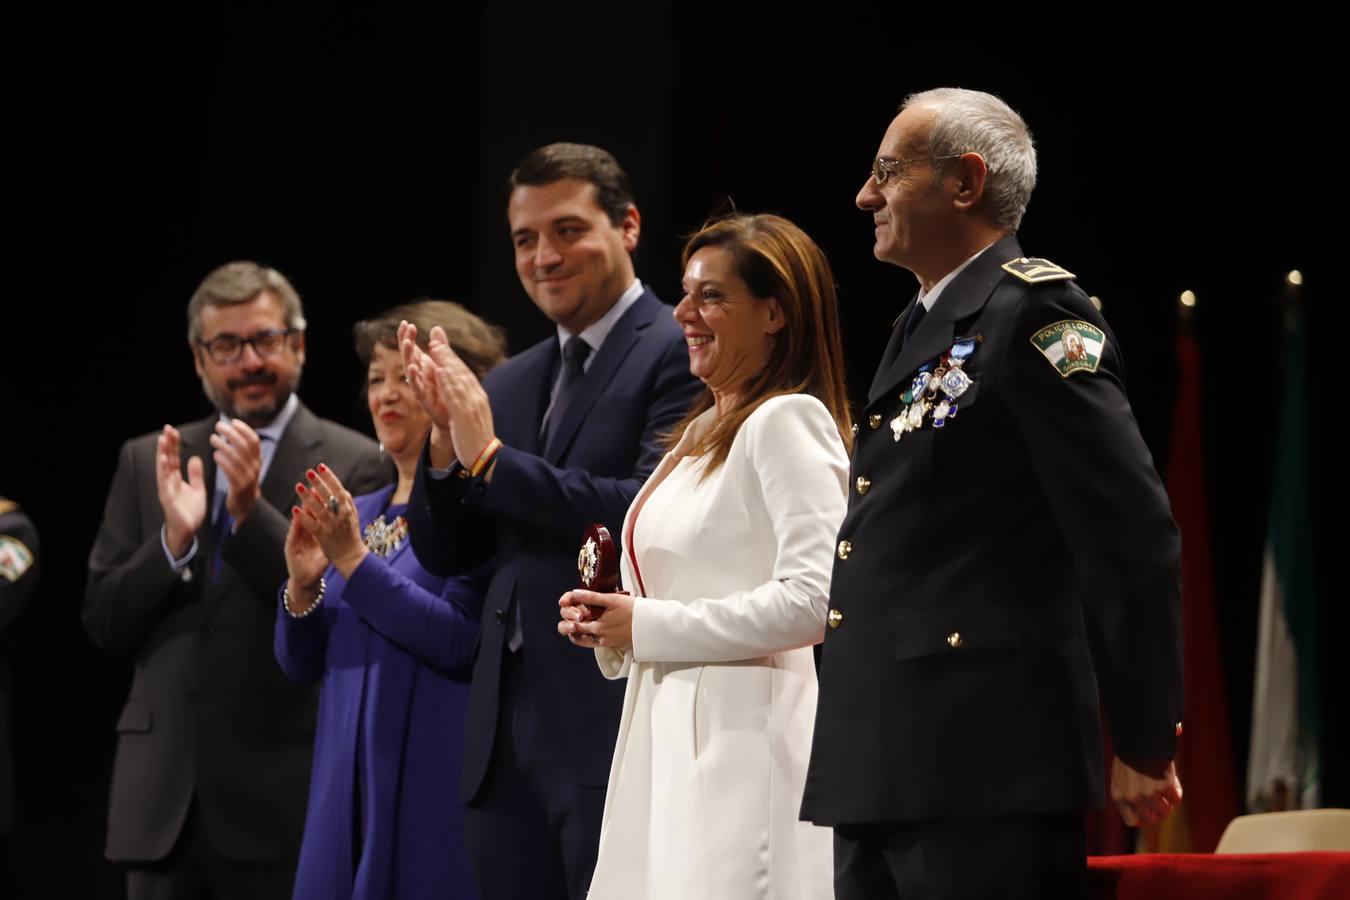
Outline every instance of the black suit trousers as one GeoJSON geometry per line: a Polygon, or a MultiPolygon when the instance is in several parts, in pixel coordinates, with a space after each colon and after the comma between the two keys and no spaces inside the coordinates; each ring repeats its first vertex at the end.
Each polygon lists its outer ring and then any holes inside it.
{"type": "Polygon", "coordinates": [[[502,701],[495,740],[496,748],[481,790],[466,810],[465,838],[480,900],[584,900],[596,861],[606,788],[577,784],[568,759],[546,750],[538,738],[541,723],[533,698],[545,692],[526,690],[527,671],[521,653],[506,653],[502,665],[502,701]],[[515,859],[518,864],[502,865],[504,859],[515,859]]]}
{"type": "Polygon", "coordinates": [[[1086,851],[1083,815],[1009,817],[896,824],[835,826],[835,900],[973,900],[978,897],[1005,900],[1072,900],[1086,896],[1086,851]]]}

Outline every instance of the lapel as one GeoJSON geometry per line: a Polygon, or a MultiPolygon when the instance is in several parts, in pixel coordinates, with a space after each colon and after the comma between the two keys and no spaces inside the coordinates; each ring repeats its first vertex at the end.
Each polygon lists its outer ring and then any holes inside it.
{"type": "Polygon", "coordinates": [[[869,389],[869,399],[879,388],[884,386],[880,384],[895,361],[901,347],[905,325],[916,306],[918,301],[917,292],[911,299],[894,323],[890,338],[874,377],[872,385],[869,389]]]}
{"type": "MultiPolygon", "coordinates": [[[[321,461],[322,436],[317,418],[300,402],[279,443],[260,487],[260,502],[269,503],[289,517],[289,508],[294,502],[294,485],[303,475],[304,469],[321,461]]],[[[214,414],[209,418],[181,429],[183,459],[198,455],[202,456],[209,501],[213,503],[216,472],[209,439],[220,416],[214,414]]],[[[194,562],[195,567],[200,560],[201,568],[193,573],[218,589],[214,604],[219,602],[219,593],[231,580],[231,569],[224,565],[219,579],[212,579],[211,572],[216,553],[215,508],[208,508],[207,520],[199,534],[199,552],[194,562]]]]}
{"type": "Polygon", "coordinates": [[[493,378],[498,372],[490,373],[485,380],[498,433],[506,445],[532,455],[539,455],[539,430],[560,355],[557,338],[555,334],[514,357],[508,367],[501,371],[501,378],[493,378]]]}
{"type": "Polygon", "coordinates": [[[644,483],[635,497],[624,520],[620,541],[621,567],[624,588],[635,594],[640,594],[633,572],[629,556],[632,543],[632,530],[644,504],[653,490],[663,482],[684,455],[688,447],[714,423],[717,409],[713,407],[702,414],[689,425],[674,448],[665,455],[653,473],[644,483]]]}
{"type": "MultiPolygon", "coordinates": [[[[1015,236],[1008,235],[986,249],[944,289],[936,304],[923,319],[890,365],[878,371],[869,392],[868,405],[872,405],[915,372],[921,364],[937,356],[950,347],[955,337],[956,323],[972,316],[981,310],[996,286],[1007,274],[1001,269],[1004,262],[1023,255],[1015,236]]],[[[908,316],[918,297],[905,311],[908,316]]]]}
{"type": "Polygon", "coordinates": [[[565,409],[557,411],[562,417],[552,432],[543,454],[548,462],[558,465],[590,410],[600,396],[610,385],[621,364],[638,341],[642,333],[663,306],[648,289],[616,323],[596,353],[575,396],[565,409]]]}
{"type": "MultiPolygon", "coordinates": [[[[260,487],[261,499],[288,514],[289,508],[294,502],[294,485],[303,479],[305,470],[322,462],[322,434],[318,419],[300,402],[294,415],[283,433],[260,487]]],[[[350,476],[344,471],[341,476],[350,476]]]]}

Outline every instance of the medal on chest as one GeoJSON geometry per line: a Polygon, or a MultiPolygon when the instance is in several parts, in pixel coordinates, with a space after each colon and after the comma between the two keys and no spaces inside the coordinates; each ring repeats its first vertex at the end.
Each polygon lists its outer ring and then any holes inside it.
{"type": "Polygon", "coordinates": [[[934,428],[941,428],[957,415],[960,397],[975,383],[964,368],[979,341],[978,337],[959,341],[935,360],[921,367],[900,399],[904,406],[899,413],[890,423],[894,441],[899,441],[904,434],[921,429],[927,421],[934,428]]]}

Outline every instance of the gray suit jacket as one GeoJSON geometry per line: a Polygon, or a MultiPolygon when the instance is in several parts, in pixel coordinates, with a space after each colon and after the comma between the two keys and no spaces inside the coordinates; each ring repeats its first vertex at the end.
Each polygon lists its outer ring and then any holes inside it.
{"type": "MultiPolygon", "coordinates": [[[[219,575],[211,578],[217,545],[210,518],[197,533],[198,551],[182,578],[167,562],[159,536],[163,522],[154,472],[156,432],[129,441],[123,446],[92,554],[82,616],[86,632],[103,649],[132,656],[136,664],[131,691],[117,724],[118,740],[111,787],[107,857],[116,861],[153,861],[172,850],[194,798],[208,839],[223,856],[240,861],[295,861],[302,834],[318,688],[291,683],[276,665],[272,650],[277,588],[286,578],[283,548],[295,481],[320,460],[330,466],[354,495],[370,491],[391,480],[393,467],[381,463],[375,443],[365,436],[315,416],[301,404],[284,433],[261,486],[262,499],[245,521],[223,540],[219,575]]],[[[217,416],[182,426],[182,460],[202,456],[208,486],[215,476],[208,440],[217,416]]]]}

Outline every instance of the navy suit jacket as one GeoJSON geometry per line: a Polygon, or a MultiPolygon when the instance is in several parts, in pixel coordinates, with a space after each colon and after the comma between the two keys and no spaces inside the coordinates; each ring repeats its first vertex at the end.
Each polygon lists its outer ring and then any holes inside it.
{"type": "Polygon", "coordinates": [[[542,751],[567,758],[579,784],[606,785],[619,721],[624,684],[603,679],[591,653],[582,652],[557,634],[559,596],[579,583],[575,560],[587,526],[604,523],[617,539],[629,504],[664,454],[662,438],[686,414],[702,387],[690,373],[687,346],[670,310],[647,289],[618,321],[596,353],[572,402],[563,409],[546,446],[540,446],[540,426],[559,367],[559,342],[553,336],[505,362],[484,379],[501,448],[490,485],[471,478],[429,476],[424,454],[408,510],[412,547],[422,565],[435,574],[463,574],[492,559],[496,565],[484,603],[480,644],[471,682],[461,796],[471,803],[482,784],[492,754],[500,703],[502,662],[510,630],[508,611],[514,599],[521,622],[527,687],[542,721],[534,738],[542,751]]]}

